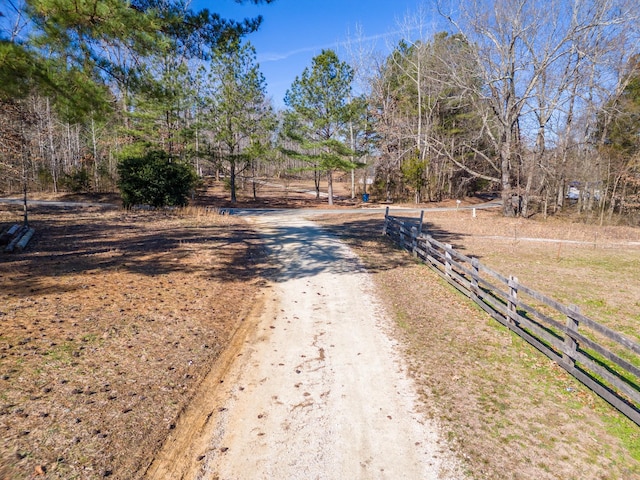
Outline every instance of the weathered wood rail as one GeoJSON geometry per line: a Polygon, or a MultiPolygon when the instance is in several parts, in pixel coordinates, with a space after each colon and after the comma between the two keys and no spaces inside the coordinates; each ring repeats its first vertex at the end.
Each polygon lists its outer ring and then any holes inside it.
{"type": "Polygon", "coordinates": [[[581,314],[576,306],[566,306],[522,284],[513,276],[507,277],[481,264],[477,258],[464,255],[454,249],[451,245],[442,243],[422,231],[423,213],[419,219],[408,219],[391,216],[387,207],[383,232],[416,257],[422,260],[459,291],[474,301],[493,318],[520,336],[547,356],[633,421],[640,427],[640,344],[581,314]]]}

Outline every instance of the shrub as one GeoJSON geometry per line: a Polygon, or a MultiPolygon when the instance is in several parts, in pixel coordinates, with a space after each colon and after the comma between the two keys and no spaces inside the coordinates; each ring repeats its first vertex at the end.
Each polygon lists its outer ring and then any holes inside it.
{"type": "Polygon", "coordinates": [[[197,182],[197,176],[192,166],[169,156],[165,151],[151,151],[142,156],[132,156],[124,158],[118,163],[118,171],[119,179],[118,184],[125,209],[137,204],[147,204],[154,207],[171,206],[183,206],[188,204],[188,199],[197,182]]]}
{"type": "Polygon", "coordinates": [[[74,170],[71,174],[66,174],[60,179],[60,183],[63,190],[70,191],[74,193],[79,193],[91,191],[91,179],[89,173],[86,168],[82,167],[82,168],[74,170]]]}

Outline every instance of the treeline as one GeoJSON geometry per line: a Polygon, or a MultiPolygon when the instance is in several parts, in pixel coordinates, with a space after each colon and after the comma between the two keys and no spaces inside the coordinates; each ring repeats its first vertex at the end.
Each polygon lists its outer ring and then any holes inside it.
{"type": "MultiPolygon", "coordinates": [[[[0,188],[7,191],[21,190],[25,185],[36,190],[114,191],[118,180],[118,163],[126,157],[144,157],[148,151],[162,150],[176,160],[189,164],[201,175],[211,173],[240,154],[238,144],[248,141],[257,146],[271,132],[267,119],[274,115],[265,97],[265,83],[255,63],[255,50],[241,38],[257,29],[261,22],[261,17],[240,21],[226,20],[208,10],[192,11],[185,3],[150,0],[65,1],[27,0],[8,4],[0,14],[2,33],[0,39],[0,173],[0,188]],[[241,83],[235,82],[234,74],[241,76],[241,83]]],[[[268,3],[272,0],[252,0],[252,3],[268,3]]]]}
{"type": "Polygon", "coordinates": [[[0,47],[0,190],[44,190],[113,191],[118,183],[118,164],[126,157],[142,157],[150,150],[163,150],[169,157],[191,166],[200,177],[223,173],[235,201],[238,179],[296,174],[314,178],[318,194],[323,180],[330,190],[335,172],[351,172],[355,188],[368,188],[381,200],[439,201],[487,191],[502,195],[504,215],[552,214],[570,205],[601,221],[619,217],[638,223],[640,208],[640,89],[639,14],[633,0],[545,0],[438,2],[438,16],[446,22],[440,33],[425,28],[433,19],[422,9],[408,16],[400,29],[406,31],[388,54],[347,55],[343,61],[331,50],[321,52],[290,86],[282,112],[273,108],[252,46],[245,36],[259,27],[261,18],[233,22],[206,11],[192,11],[179,2],[148,0],[71,1],[28,0],[2,8],[0,47]]]}
{"type": "MultiPolygon", "coordinates": [[[[394,196],[409,186],[418,199],[437,200],[489,189],[502,194],[504,214],[528,216],[539,211],[548,214],[563,208],[568,202],[602,217],[616,214],[637,216],[640,205],[640,122],[640,58],[638,50],[639,19],[635,1],[594,0],[590,2],[518,0],[502,1],[453,2],[449,10],[443,1],[438,4],[452,30],[414,41],[401,40],[391,54],[380,62],[371,76],[369,96],[379,140],[378,180],[388,196],[394,196]]],[[[416,31],[427,22],[417,14],[406,22],[406,31],[416,31]]]]}

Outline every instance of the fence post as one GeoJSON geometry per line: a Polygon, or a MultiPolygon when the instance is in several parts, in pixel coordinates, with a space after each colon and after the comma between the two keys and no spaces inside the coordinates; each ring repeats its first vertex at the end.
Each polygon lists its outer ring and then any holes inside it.
{"type": "Polygon", "coordinates": [[[389,208],[387,205],[385,212],[385,218],[382,235],[387,235],[388,217],[389,212],[389,208]]]}
{"type": "Polygon", "coordinates": [[[515,319],[515,315],[517,315],[517,306],[516,304],[518,291],[517,289],[518,279],[514,276],[510,276],[508,284],[509,290],[509,298],[507,299],[508,305],[508,310],[511,314],[507,320],[510,324],[514,325],[518,325],[518,323],[515,319]]]}
{"type": "Polygon", "coordinates": [[[451,279],[452,265],[451,263],[452,257],[449,250],[448,249],[452,249],[452,245],[448,244],[446,244],[447,250],[446,249],[445,252],[445,275],[451,279]]]}
{"type": "Polygon", "coordinates": [[[417,245],[418,230],[414,225],[413,227],[412,225],[411,230],[412,251],[414,257],[418,258],[417,245]]]}
{"type": "Polygon", "coordinates": [[[473,257],[471,260],[472,271],[471,280],[471,292],[477,295],[479,292],[479,286],[478,282],[479,276],[479,261],[477,257],[473,257]]]}
{"type": "MultiPolygon", "coordinates": [[[[568,315],[566,325],[567,331],[565,334],[563,354],[563,360],[565,364],[571,367],[575,367],[575,359],[578,345],[575,339],[571,336],[570,332],[578,332],[579,321],[571,315],[568,315]]],[[[570,305],[569,309],[573,312],[579,313],[578,307],[574,305],[570,305]]]]}
{"type": "Polygon", "coordinates": [[[422,234],[423,222],[424,214],[424,210],[422,210],[421,213],[419,223],[418,231],[418,235],[422,234]]]}

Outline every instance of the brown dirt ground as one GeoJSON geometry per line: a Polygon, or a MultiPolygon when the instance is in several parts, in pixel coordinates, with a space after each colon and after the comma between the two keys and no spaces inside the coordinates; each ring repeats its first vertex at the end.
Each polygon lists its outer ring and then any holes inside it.
{"type": "Polygon", "coordinates": [[[248,310],[261,282],[251,269],[260,254],[258,241],[240,220],[215,215],[185,216],[148,212],[129,212],[86,208],[74,211],[37,207],[30,215],[37,234],[24,254],[0,254],[0,478],[22,479],[45,471],[47,478],[135,478],[137,473],[149,460],[211,366],[248,310]]]}
{"type": "MultiPolygon", "coordinates": [[[[94,479],[105,478],[138,479],[249,310],[262,285],[265,260],[257,235],[241,220],[193,209],[183,212],[127,212],[116,209],[62,209],[35,207],[29,216],[37,233],[25,252],[0,257],[0,478],[94,479]]],[[[474,478],[501,479],[640,478],[640,462],[614,432],[619,425],[629,428],[615,411],[492,320],[381,236],[381,215],[360,217],[335,216],[321,220],[352,245],[374,275],[390,311],[396,315],[412,372],[420,386],[426,414],[438,419],[474,478]]],[[[484,211],[472,222],[467,211],[432,215],[425,221],[435,234],[469,253],[477,251],[503,273],[525,270],[541,258],[522,256],[524,235],[592,240],[597,230],[601,247],[593,251],[610,253],[616,242],[638,239],[638,229],[599,229],[561,222],[509,221],[484,211]],[[499,234],[511,238],[500,242],[482,237],[499,234]]],[[[326,207],[326,202],[288,191],[283,202],[281,192],[261,187],[257,203],[248,195],[241,195],[238,207],[265,206],[326,207]]],[[[638,280],[616,302],[638,316],[638,280]]],[[[551,294],[554,283],[541,265],[530,269],[537,288],[551,294]]],[[[570,247],[539,248],[570,272],[570,247]]],[[[217,188],[196,204],[220,207],[229,206],[224,192],[217,188]]],[[[14,207],[0,207],[0,226],[20,222],[20,212],[14,207]]],[[[337,185],[344,198],[336,208],[357,203],[347,198],[345,184],[337,185]]]]}

